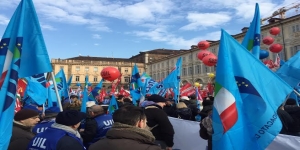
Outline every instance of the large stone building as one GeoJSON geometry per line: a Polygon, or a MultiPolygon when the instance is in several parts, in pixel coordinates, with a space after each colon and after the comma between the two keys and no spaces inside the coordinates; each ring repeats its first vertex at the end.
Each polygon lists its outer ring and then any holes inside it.
{"type": "MultiPolygon", "coordinates": [[[[93,84],[94,86],[100,82],[102,78],[100,74],[103,68],[110,66],[117,68],[120,72],[122,74],[121,83],[125,88],[128,88],[132,71],[134,64],[137,64],[140,73],[145,72],[145,64],[165,57],[171,54],[175,54],[180,53],[187,51],[188,50],[180,50],[158,49],[148,51],[144,52],[141,52],[137,55],[133,56],[130,58],[113,58],[101,57],[81,56],[65,59],[51,59],[54,74],[58,73],[63,68],[67,79],[73,74],[72,83],[72,88],[76,88],[76,84],[79,83],[84,84],[85,80],[85,76],[88,75],[89,77],[89,82],[93,84]]],[[[112,84],[107,80],[104,85],[110,86],[112,84]]]]}
{"type": "MultiPolygon", "coordinates": [[[[156,80],[160,80],[166,77],[174,66],[178,58],[182,56],[182,75],[181,79],[183,83],[188,82],[192,83],[197,82],[204,84],[208,82],[209,78],[208,79],[207,73],[215,72],[216,67],[207,67],[197,58],[197,54],[199,50],[196,45],[192,45],[190,50],[177,54],[169,55],[162,59],[151,62],[146,63],[146,72],[156,80]]],[[[261,26],[261,38],[266,36],[270,36],[269,30],[273,27],[278,27],[281,29],[281,33],[273,38],[275,39],[274,43],[278,43],[283,45],[283,50],[279,53],[280,59],[286,60],[293,56],[296,52],[300,50],[300,14],[292,17],[284,19],[273,18],[269,20],[269,24],[261,26]]],[[[216,55],[218,54],[219,45],[219,41],[209,41],[211,46],[208,50],[216,55]]],[[[232,36],[241,42],[248,28],[243,28],[241,33],[232,36]]],[[[275,60],[276,54],[270,52],[269,59],[275,60]]],[[[261,43],[261,48],[266,50],[269,48],[265,45],[261,43]]]]}

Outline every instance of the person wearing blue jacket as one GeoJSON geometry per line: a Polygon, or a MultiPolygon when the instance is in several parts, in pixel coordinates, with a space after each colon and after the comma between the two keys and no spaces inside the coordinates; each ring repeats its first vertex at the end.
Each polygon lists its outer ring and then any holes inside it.
{"type": "Polygon", "coordinates": [[[41,133],[36,135],[30,142],[28,146],[28,150],[80,150],[84,150],[86,149],[83,144],[81,140],[81,136],[77,130],[80,124],[81,120],[85,119],[86,115],[85,113],[74,110],[68,110],[61,112],[56,116],[55,123],[52,124],[48,129],[41,133]]]}
{"type": "Polygon", "coordinates": [[[98,105],[94,105],[88,109],[89,113],[88,111],[90,117],[86,119],[84,131],[80,132],[81,136],[82,136],[84,145],[88,148],[89,146],[105,136],[107,132],[112,126],[114,122],[111,114],[106,114],[102,106],[98,105]]]}

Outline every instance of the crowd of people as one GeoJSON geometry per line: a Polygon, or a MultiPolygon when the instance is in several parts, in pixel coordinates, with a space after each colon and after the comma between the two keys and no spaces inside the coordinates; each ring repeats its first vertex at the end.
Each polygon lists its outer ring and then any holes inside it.
{"type": "MultiPolygon", "coordinates": [[[[212,136],[213,132],[212,121],[212,114],[214,97],[208,97],[201,101],[200,107],[195,95],[185,96],[181,96],[178,103],[171,97],[164,97],[154,94],[146,97],[144,101],[138,102],[138,106],[134,106],[130,97],[118,96],[116,97],[119,108],[112,115],[108,113],[108,103],[90,101],[86,103],[86,113],[80,112],[81,101],[77,96],[73,95],[68,99],[61,101],[64,111],[60,112],[59,108],[54,106],[42,111],[40,107],[32,104],[25,106],[15,114],[13,122],[13,131],[9,146],[9,150],[18,150],[27,149],[32,150],[47,149],[68,150],[66,149],[79,150],[87,149],[92,150],[122,150],[126,149],[137,150],[160,150],[158,149],[172,150],[174,143],[174,129],[168,117],[173,117],[186,120],[194,121],[198,121],[200,126],[199,135],[202,138],[208,141],[208,149],[212,149],[212,136]]],[[[281,134],[285,134],[299,136],[300,122],[299,115],[300,107],[297,107],[296,101],[292,99],[288,99],[284,106],[280,106],[277,113],[283,124],[281,134]]],[[[104,98],[109,101],[110,97],[104,98]]]]}
{"type": "Polygon", "coordinates": [[[178,103],[171,97],[166,98],[159,95],[154,94],[146,97],[144,101],[138,102],[137,106],[134,105],[130,97],[125,97],[121,95],[116,97],[119,109],[111,115],[108,111],[110,96],[105,97],[103,101],[96,102],[94,101],[88,101],[86,104],[86,113],[80,112],[81,106],[81,101],[76,95],[72,95],[68,98],[62,101],[63,112],[55,105],[43,111],[41,106],[33,104],[27,104],[19,111],[15,115],[13,123],[13,131],[9,146],[9,150],[18,150],[27,149],[31,150],[46,149],[55,149],[59,150],[70,149],[77,150],[88,149],[92,150],[103,149],[119,150],[123,149],[142,150],[142,149],[155,150],[161,149],[172,150],[174,143],[174,129],[168,117],[173,117],[186,120],[195,121],[200,121],[208,116],[208,112],[212,109],[213,97],[208,98],[202,102],[200,107],[195,95],[188,96],[181,96],[178,103]]]}

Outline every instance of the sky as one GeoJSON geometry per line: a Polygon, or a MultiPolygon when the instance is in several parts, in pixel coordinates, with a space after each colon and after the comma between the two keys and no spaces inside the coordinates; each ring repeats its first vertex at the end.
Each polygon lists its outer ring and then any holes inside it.
{"type": "MultiPolygon", "coordinates": [[[[292,3],[299,2],[299,0],[33,0],[41,26],[50,59],[59,58],[61,59],[82,56],[104,57],[127,58],[139,54],[139,52],[162,48],[179,50],[180,49],[190,49],[192,45],[197,45],[198,42],[204,40],[220,40],[220,29],[222,28],[231,34],[235,34],[240,33],[242,28],[249,26],[253,16],[256,2],[259,3],[262,18],[270,16],[275,11],[284,6],[291,6],[292,3]]],[[[0,36],[3,35],[7,25],[20,0],[0,0],[0,36]]],[[[290,10],[290,14],[295,13],[295,10],[290,10]]]]}

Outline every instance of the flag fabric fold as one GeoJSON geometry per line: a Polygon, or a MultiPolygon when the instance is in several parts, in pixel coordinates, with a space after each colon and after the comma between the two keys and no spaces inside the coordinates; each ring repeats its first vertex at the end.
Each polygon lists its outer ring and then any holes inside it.
{"type": "Polygon", "coordinates": [[[111,114],[112,115],[118,108],[118,104],[116,99],[114,95],[113,95],[110,101],[108,109],[110,115],[111,114]]]}
{"type": "Polygon", "coordinates": [[[221,149],[225,150],[240,149],[247,149],[251,150],[256,149],[265,149],[271,143],[281,130],[282,125],[277,113],[278,107],[282,104],[286,97],[293,89],[285,82],[281,79],[254,56],[248,52],[246,48],[240,44],[232,37],[222,29],[216,75],[215,93],[213,115],[213,126],[214,130],[213,137],[213,149],[221,149]]]}
{"type": "Polygon", "coordinates": [[[260,42],[261,34],[260,36],[261,31],[260,22],[261,22],[260,18],[260,14],[259,5],[256,3],[255,11],[253,19],[247,32],[242,42],[242,45],[247,49],[250,51],[252,51],[252,54],[258,59],[259,59],[260,49],[260,42]]]}
{"type": "Polygon", "coordinates": [[[278,75],[285,81],[290,85],[293,87],[296,87],[300,81],[300,75],[299,77],[300,71],[300,52],[297,52],[296,54],[287,61],[276,71],[277,75],[278,75]]]}
{"type": "Polygon", "coordinates": [[[0,83],[0,96],[2,101],[0,103],[0,126],[1,130],[0,135],[0,149],[7,149],[10,139],[12,132],[12,122],[14,113],[17,87],[18,77],[26,77],[46,72],[51,72],[52,70],[51,64],[42,34],[38,19],[32,0],[22,0],[19,4],[12,17],[9,23],[1,40],[0,45],[0,70],[1,74],[0,83]]]}

